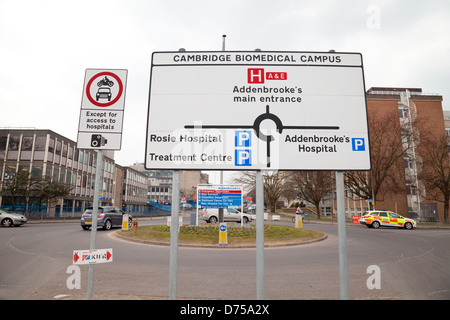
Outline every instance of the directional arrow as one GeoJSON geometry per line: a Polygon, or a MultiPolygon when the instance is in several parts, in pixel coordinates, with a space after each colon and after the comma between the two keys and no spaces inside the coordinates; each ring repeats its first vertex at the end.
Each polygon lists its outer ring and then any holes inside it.
{"type": "Polygon", "coordinates": [[[73,258],[74,263],[76,263],[78,261],[79,257],[77,253],[75,251],[73,258]]]}
{"type": "Polygon", "coordinates": [[[113,261],[113,248],[107,249],[102,249],[80,250],[73,250],[73,264],[89,264],[104,263],[108,263],[113,261]]]}

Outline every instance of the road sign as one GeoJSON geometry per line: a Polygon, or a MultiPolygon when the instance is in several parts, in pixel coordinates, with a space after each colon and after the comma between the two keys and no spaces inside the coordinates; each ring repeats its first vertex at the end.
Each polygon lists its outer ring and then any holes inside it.
{"type": "Polygon", "coordinates": [[[73,250],[73,264],[81,265],[82,264],[88,264],[107,263],[112,262],[113,258],[113,253],[112,249],[103,249],[81,250],[73,250]]]}
{"type": "Polygon", "coordinates": [[[162,169],[185,170],[193,169],[228,170],[370,170],[370,158],[362,56],[358,53],[316,52],[222,52],[153,52],[152,59],[145,163],[146,169],[162,169]]]}
{"type": "Polygon", "coordinates": [[[219,232],[219,244],[227,244],[227,224],[225,223],[220,223],[219,232]]]}
{"type": "Polygon", "coordinates": [[[87,69],[85,73],[85,79],[83,89],[81,109],[80,114],[77,147],[81,149],[96,149],[117,150],[121,150],[121,142],[127,74],[127,70],[120,69],[114,70],[87,69]]]}
{"type": "Polygon", "coordinates": [[[197,208],[220,208],[237,207],[242,205],[242,186],[212,185],[197,185],[197,208]]]}

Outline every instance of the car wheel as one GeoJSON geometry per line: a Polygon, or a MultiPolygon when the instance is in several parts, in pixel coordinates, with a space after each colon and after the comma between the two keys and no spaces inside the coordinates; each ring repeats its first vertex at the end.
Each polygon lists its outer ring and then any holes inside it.
{"type": "Polygon", "coordinates": [[[380,227],[380,223],[378,221],[374,221],[372,224],[372,226],[373,228],[378,229],[380,227]]]}
{"type": "Polygon", "coordinates": [[[244,223],[248,223],[249,221],[250,220],[246,217],[243,217],[243,221],[244,223]]]}
{"type": "Polygon", "coordinates": [[[3,227],[11,227],[13,225],[13,221],[11,219],[7,218],[6,217],[3,221],[2,219],[2,223],[1,223],[3,227]]]}
{"type": "Polygon", "coordinates": [[[110,230],[112,226],[112,224],[110,220],[106,220],[103,227],[105,230],[110,230]]]}
{"type": "Polygon", "coordinates": [[[407,221],[404,225],[404,228],[408,230],[414,229],[413,228],[413,227],[412,223],[408,222],[407,221]]]}
{"type": "Polygon", "coordinates": [[[218,219],[216,218],[218,217],[212,216],[209,218],[209,222],[212,223],[217,223],[218,219]]]}

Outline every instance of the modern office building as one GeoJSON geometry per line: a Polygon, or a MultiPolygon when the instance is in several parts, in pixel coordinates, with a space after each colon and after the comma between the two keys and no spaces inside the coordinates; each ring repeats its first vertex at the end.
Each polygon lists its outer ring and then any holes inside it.
{"type": "MultiPolygon", "coordinates": [[[[19,129],[0,129],[0,188],[6,180],[10,179],[18,172],[25,171],[37,176],[48,176],[54,181],[64,183],[72,186],[70,194],[62,199],[58,199],[56,203],[46,203],[42,207],[37,199],[18,196],[12,196],[0,189],[0,207],[27,212],[28,215],[37,215],[44,211],[47,216],[79,216],[87,207],[92,206],[94,193],[97,151],[93,150],[81,150],[76,147],[76,142],[50,130],[18,128],[19,129]]],[[[114,152],[105,150],[104,155],[102,188],[100,204],[121,207],[129,213],[145,214],[149,200],[172,202],[172,171],[146,171],[142,164],[128,167],[116,164],[114,160],[114,152]]],[[[208,176],[198,171],[184,171],[181,175],[180,187],[181,193],[191,200],[195,197],[195,189],[198,183],[208,183],[208,176]]]]}
{"type": "MultiPolygon", "coordinates": [[[[130,167],[146,175],[148,179],[147,200],[162,203],[171,203],[172,199],[172,170],[146,170],[143,163],[136,163],[130,166],[130,167]]],[[[196,201],[196,189],[198,184],[209,184],[209,178],[208,174],[197,171],[181,171],[180,176],[180,192],[182,197],[183,197],[188,201],[196,201]]]]}
{"type": "MultiPolygon", "coordinates": [[[[54,181],[65,183],[72,186],[70,194],[63,199],[59,199],[56,204],[46,204],[43,211],[50,216],[67,216],[78,215],[83,212],[85,208],[92,205],[94,193],[96,162],[97,153],[93,150],[81,150],[77,148],[75,142],[50,130],[30,129],[0,129],[0,187],[4,181],[11,178],[16,172],[25,171],[37,176],[49,176],[54,181]]],[[[102,190],[102,205],[119,205],[114,199],[115,173],[115,165],[113,152],[105,150],[104,155],[102,190]]],[[[23,210],[31,215],[42,211],[42,206],[38,207],[38,199],[19,197],[6,196],[3,191],[0,195],[0,206],[8,208],[15,206],[14,210],[23,210]]]]}
{"type": "Polygon", "coordinates": [[[122,206],[127,212],[134,213],[145,213],[147,206],[147,176],[144,174],[130,167],[123,167],[123,197],[122,206]]]}

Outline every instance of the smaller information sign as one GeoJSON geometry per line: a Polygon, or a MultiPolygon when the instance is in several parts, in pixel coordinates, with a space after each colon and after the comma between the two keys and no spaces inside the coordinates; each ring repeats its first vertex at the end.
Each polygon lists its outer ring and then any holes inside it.
{"type": "Polygon", "coordinates": [[[110,249],[103,249],[81,250],[73,250],[73,264],[79,265],[82,264],[86,264],[107,263],[112,262],[113,258],[112,252],[112,248],[110,249]]]}
{"type": "Polygon", "coordinates": [[[197,191],[198,207],[201,208],[222,208],[237,207],[242,205],[242,186],[209,185],[198,185],[197,191]]]}

